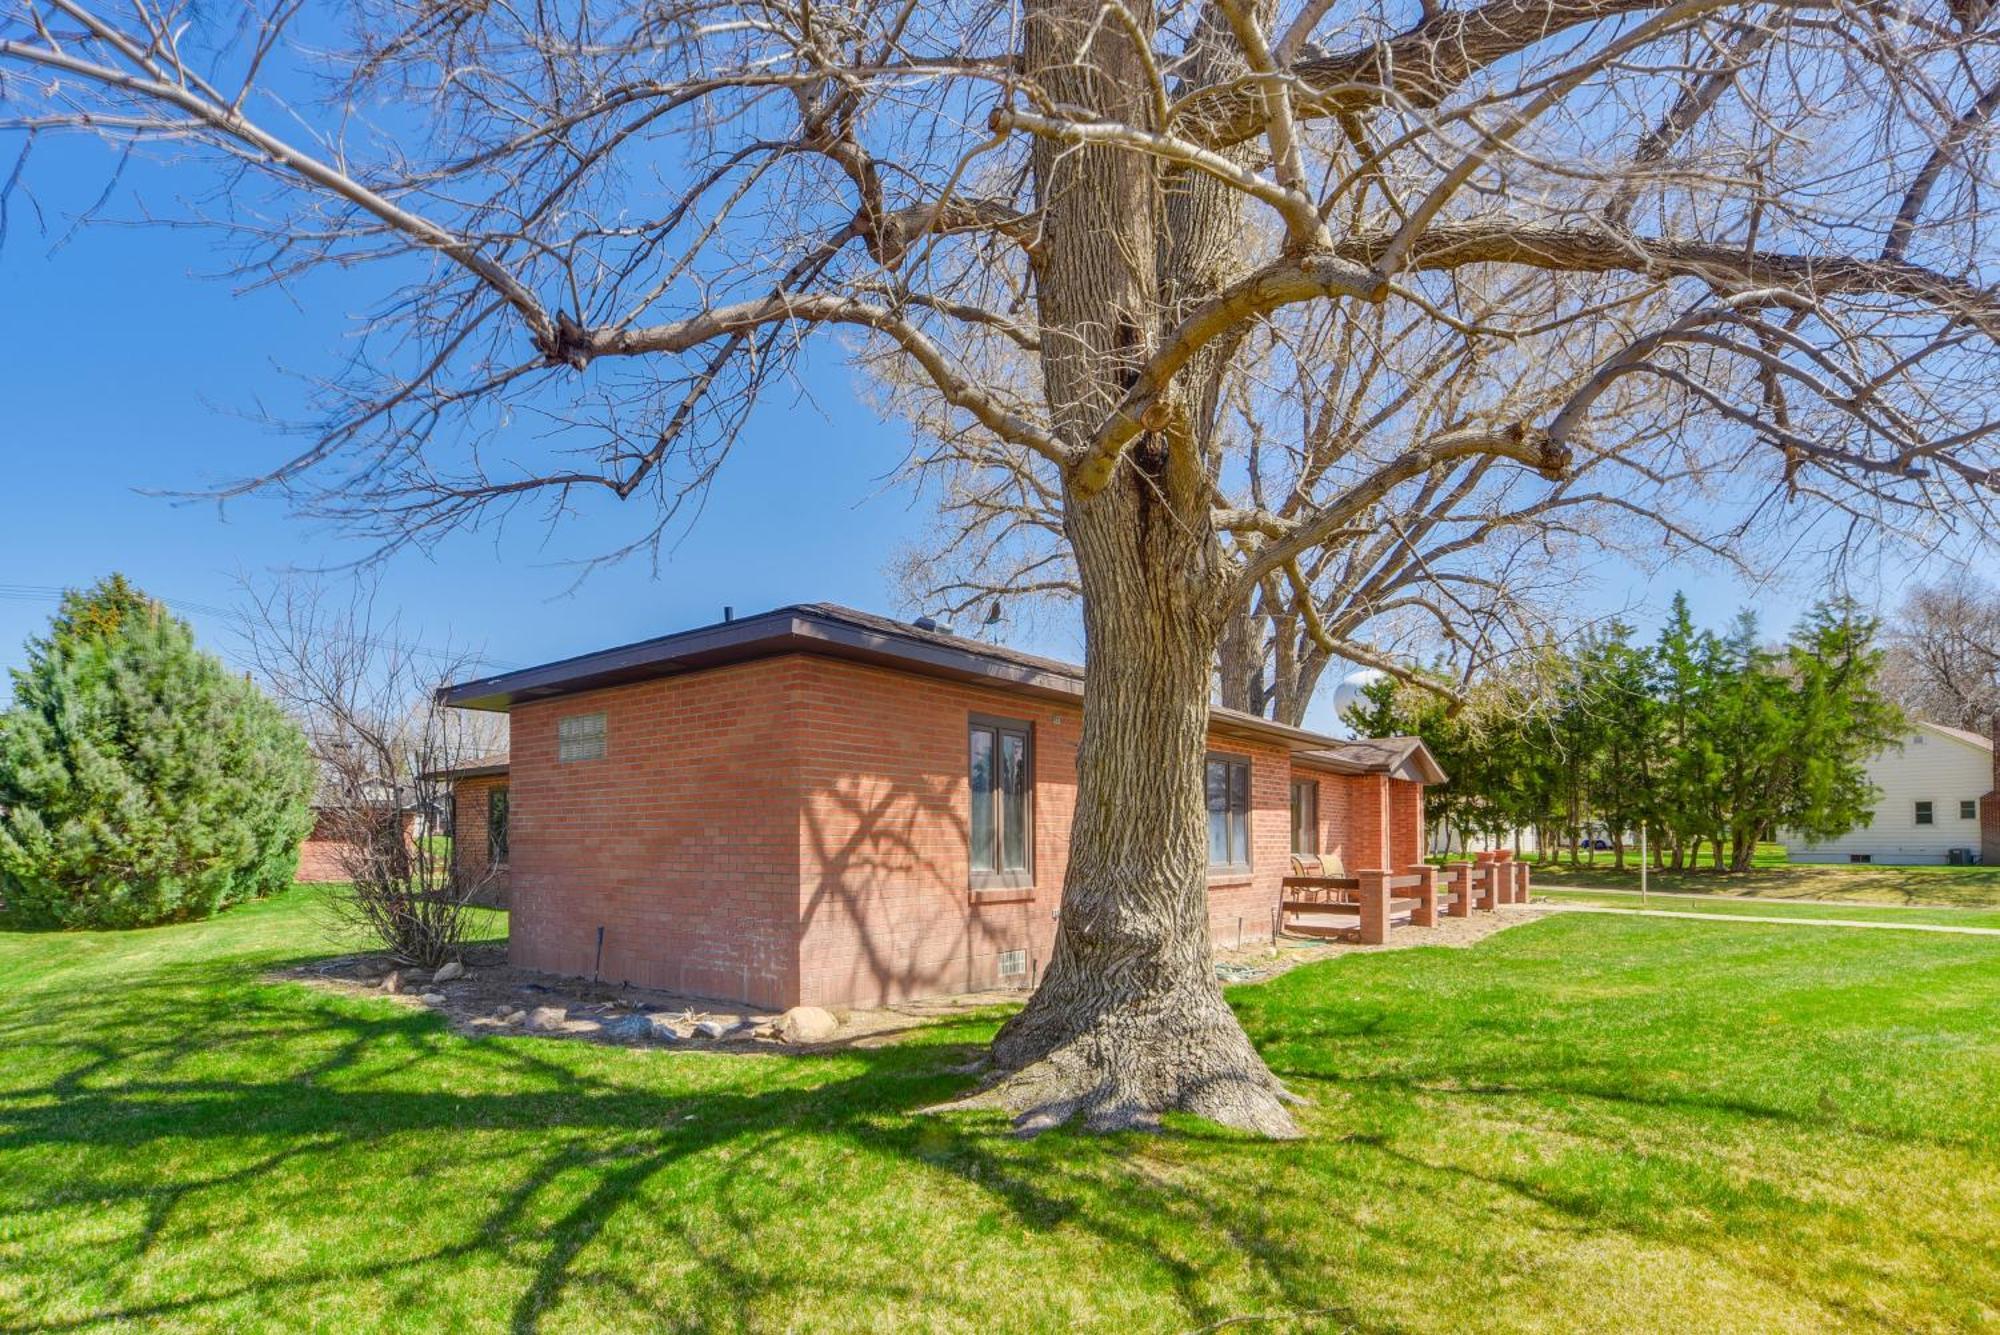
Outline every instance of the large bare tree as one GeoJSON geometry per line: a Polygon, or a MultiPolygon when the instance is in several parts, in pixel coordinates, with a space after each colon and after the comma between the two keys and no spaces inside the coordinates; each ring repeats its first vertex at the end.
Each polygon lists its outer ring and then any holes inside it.
{"type": "MultiPolygon", "coordinates": [[[[1555,485],[1489,454],[1455,460],[1386,488],[1366,510],[1266,581],[1226,616],[1217,651],[1217,699],[1229,707],[1300,725],[1326,670],[1338,662],[1365,664],[1456,695],[1472,680],[1606,614],[1587,571],[1609,556],[1643,566],[1694,551],[1745,567],[1769,556],[1771,534],[1748,522],[1754,506],[1714,507],[1694,489],[1658,484],[1619,465],[1681,428],[1683,415],[1660,387],[1625,381],[1599,409],[1607,424],[1555,485]]],[[[1291,520],[1335,502],[1414,443],[1482,421],[1532,421],[1553,413],[1595,373],[1593,358],[1561,337],[1574,322],[1556,279],[1516,275],[1497,302],[1459,280],[1460,317],[1445,323],[1410,305],[1314,305],[1307,320],[1266,321],[1234,362],[1223,387],[1220,454],[1242,464],[1216,482],[1230,509],[1291,520]],[[1515,320],[1537,306],[1543,317],[1534,328],[1496,332],[1479,324],[1481,310],[1505,309],[1515,320]]],[[[1034,456],[1020,456],[1013,472],[971,463],[930,400],[906,384],[896,399],[931,445],[912,454],[913,479],[934,488],[943,518],[895,562],[907,602],[930,610],[977,616],[999,606],[1032,617],[1037,604],[1072,604],[1079,590],[1063,529],[1060,478],[1034,456]]],[[[1233,546],[1262,541],[1255,532],[1224,537],[1233,546]]]]}
{"type": "Polygon", "coordinates": [[[1079,1116],[1096,1128],[1145,1124],[1175,1108],[1276,1136],[1295,1132],[1285,1095],[1225,1006],[1210,968],[1200,770],[1214,653],[1231,613],[1375,513],[1393,489],[1475,459],[1559,486],[1593,459],[1632,479],[1907,533],[1992,512],[1996,456],[1988,407],[2000,322],[1986,214],[2000,73],[1983,3],[1856,0],[1478,0],[1461,8],[1315,0],[1050,0],[868,3],[561,0],[531,7],[372,0],[336,18],[292,0],[219,7],[143,0],[11,0],[0,49],[12,124],[34,136],[70,130],[226,162],[234,171],[213,218],[238,232],[246,266],[277,278],[328,263],[373,270],[385,293],[329,391],[328,416],[312,448],[263,480],[390,546],[427,542],[513,507],[543,505],[552,520],[598,496],[634,502],[639,521],[610,555],[656,543],[716,474],[748,414],[822,332],[952,425],[929,439],[1012,482],[1049,488],[1081,598],[1088,676],[1077,801],[1057,948],[1040,990],[994,1041],[1000,1079],[982,1095],[1034,1127],[1079,1116]],[[1383,306],[1512,336],[1545,323],[1550,304],[1530,274],[1554,282],[1565,348],[1592,368],[1554,410],[1490,407],[1412,435],[1294,514],[1240,504],[1242,459],[1224,425],[1231,369],[1316,311],[1383,306]],[[1665,391],[1680,428],[1627,449],[1601,411],[1630,383],[1665,391]]]}
{"type": "Polygon", "coordinates": [[[1908,713],[1953,727],[1984,732],[2000,725],[2000,588],[1962,574],[1942,582],[1914,587],[1888,625],[1885,679],[1890,692],[1908,713]]]}

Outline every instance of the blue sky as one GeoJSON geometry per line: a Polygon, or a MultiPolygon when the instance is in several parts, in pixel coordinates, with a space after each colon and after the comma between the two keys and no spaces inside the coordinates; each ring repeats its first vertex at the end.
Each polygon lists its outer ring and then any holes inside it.
{"type": "MultiPolygon", "coordinates": [[[[145,492],[200,489],[269,467],[297,443],[259,419],[260,407],[281,417],[299,410],[298,374],[334,367],[352,330],[348,317],[371,296],[368,272],[320,277],[296,289],[239,292],[218,278],[214,235],[192,230],[99,223],[62,239],[71,216],[103,190],[111,159],[97,144],[76,140],[37,148],[35,184],[45,211],[40,226],[17,198],[0,269],[0,531],[0,668],[20,663],[22,642],[45,624],[54,602],[42,592],[119,571],[186,611],[206,641],[228,650],[227,620],[199,609],[238,601],[237,579],[285,567],[338,564],[355,554],[335,533],[289,518],[278,501],[178,502],[145,492]]],[[[746,612],[797,601],[830,600],[884,612],[898,611],[885,566],[899,547],[922,535],[929,513],[918,499],[886,482],[906,443],[900,427],[876,420],[835,355],[823,355],[806,373],[812,404],[775,399],[754,419],[701,516],[655,574],[643,560],[593,574],[579,586],[568,558],[595,551],[587,521],[549,539],[533,522],[451,540],[438,552],[395,556],[382,574],[386,597],[425,638],[478,646],[496,667],[530,663],[716,620],[724,603],[746,612]]],[[[1702,620],[1717,623],[1745,603],[1759,607],[1767,630],[1779,633],[1824,585],[1824,571],[1788,570],[1789,583],[1747,588],[1729,576],[1684,567],[1652,576],[1607,565],[1589,602],[1652,622],[1676,588],[1687,588],[1702,620]]],[[[1861,574],[1856,591],[1890,604],[1906,579],[1944,574],[1942,558],[1861,574]]],[[[1073,627],[1046,622],[1011,637],[1022,647],[1073,658],[1082,650],[1073,627]]],[[[156,203],[189,181],[146,170],[127,180],[156,203]]],[[[122,191],[109,212],[129,220],[137,208],[122,191]]]]}

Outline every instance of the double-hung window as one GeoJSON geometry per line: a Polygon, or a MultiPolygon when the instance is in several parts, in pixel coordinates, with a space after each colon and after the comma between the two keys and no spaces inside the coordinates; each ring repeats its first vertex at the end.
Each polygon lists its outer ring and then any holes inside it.
{"type": "Polygon", "coordinates": [[[1205,782],[1208,828],[1209,863],[1212,870],[1248,870],[1250,866],[1249,819],[1250,766],[1247,758],[1222,755],[1210,755],[1205,764],[1205,782]]]}
{"type": "Polygon", "coordinates": [[[1977,820],[1977,799],[1961,799],[1959,816],[1963,820],[1977,820]]]}
{"type": "Polygon", "coordinates": [[[969,768],[971,809],[969,815],[971,877],[973,889],[1016,888],[1032,886],[1032,728],[1025,722],[975,717],[969,724],[969,768]]]}
{"type": "Polygon", "coordinates": [[[1319,830],[1317,809],[1318,783],[1312,780],[1293,780],[1291,787],[1291,816],[1292,836],[1291,849],[1294,855],[1312,856],[1319,852],[1318,840],[1319,830]]]}
{"type": "Polygon", "coordinates": [[[1920,826],[1929,826],[1935,823],[1933,802],[1928,800],[1919,800],[1914,803],[1914,824],[1920,826]]]}

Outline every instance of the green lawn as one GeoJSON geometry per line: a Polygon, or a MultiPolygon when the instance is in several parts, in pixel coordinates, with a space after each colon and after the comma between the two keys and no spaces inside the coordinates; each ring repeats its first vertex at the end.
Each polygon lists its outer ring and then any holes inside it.
{"type": "MultiPolygon", "coordinates": [[[[1942,907],[2000,907],[2000,866],[1952,867],[1789,863],[1783,844],[1760,844],[1751,869],[1744,873],[1717,872],[1707,867],[1684,872],[1654,871],[1648,879],[1653,890],[1777,899],[1816,899],[1866,903],[1914,904],[1942,907]]],[[[1599,851],[1595,866],[1586,861],[1572,868],[1566,857],[1535,864],[1535,882],[1540,887],[1640,888],[1636,854],[1629,855],[1627,871],[1614,870],[1611,853],[1599,851]]]]}
{"type": "Polygon", "coordinates": [[[1311,1314],[1229,1330],[1955,1330],[2000,1320],[2000,941],[1572,915],[1505,932],[1475,947],[1346,956],[1231,994],[1265,1054],[1313,1103],[1304,1143],[1258,1144],[1182,1121],[1171,1136],[1011,1138],[999,1118],[915,1113],[965,1085],[954,1073],[994,1021],[943,1024],[898,1047],[807,1058],[638,1052],[529,1039],[462,1040],[422,1011],[262,981],[269,967],[323,950],[303,892],[201,924],[122,934],[0,936],[0,1329],[651,1330],[1190,1330],[1246,1315],[1311,1314]]]}
{"type": "Polygon", "coordinates": [[[1828,920],[1875,922],[1891,924],[1939,924],[2000,929],[2000,909],[1899,907],[1854,900],[1826,903],[1736,897],[1719,894],[1696,897],[1655,893],[1644,901],[1637,893],[1611,893],[1537,885],[1534,892],[1538,899],[1635,911],[1645,908],[1662,911],[1792,919],[1803,921],[1828,920]]]}

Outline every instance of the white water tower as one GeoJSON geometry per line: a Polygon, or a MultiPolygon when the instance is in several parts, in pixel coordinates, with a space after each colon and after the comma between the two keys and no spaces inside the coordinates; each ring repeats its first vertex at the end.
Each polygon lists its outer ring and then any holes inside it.
{"type": "Polygon", "coordinates": [[[1364,692],[1377,683],[1386,679],[1390,675],[1378,669],[1362,668],[1350,672],[1339,681],[1334,691],[1333,705],[1336,718],[1345,725],[1347,712],[1351,707],[1363,702],[1364,692]]]}

